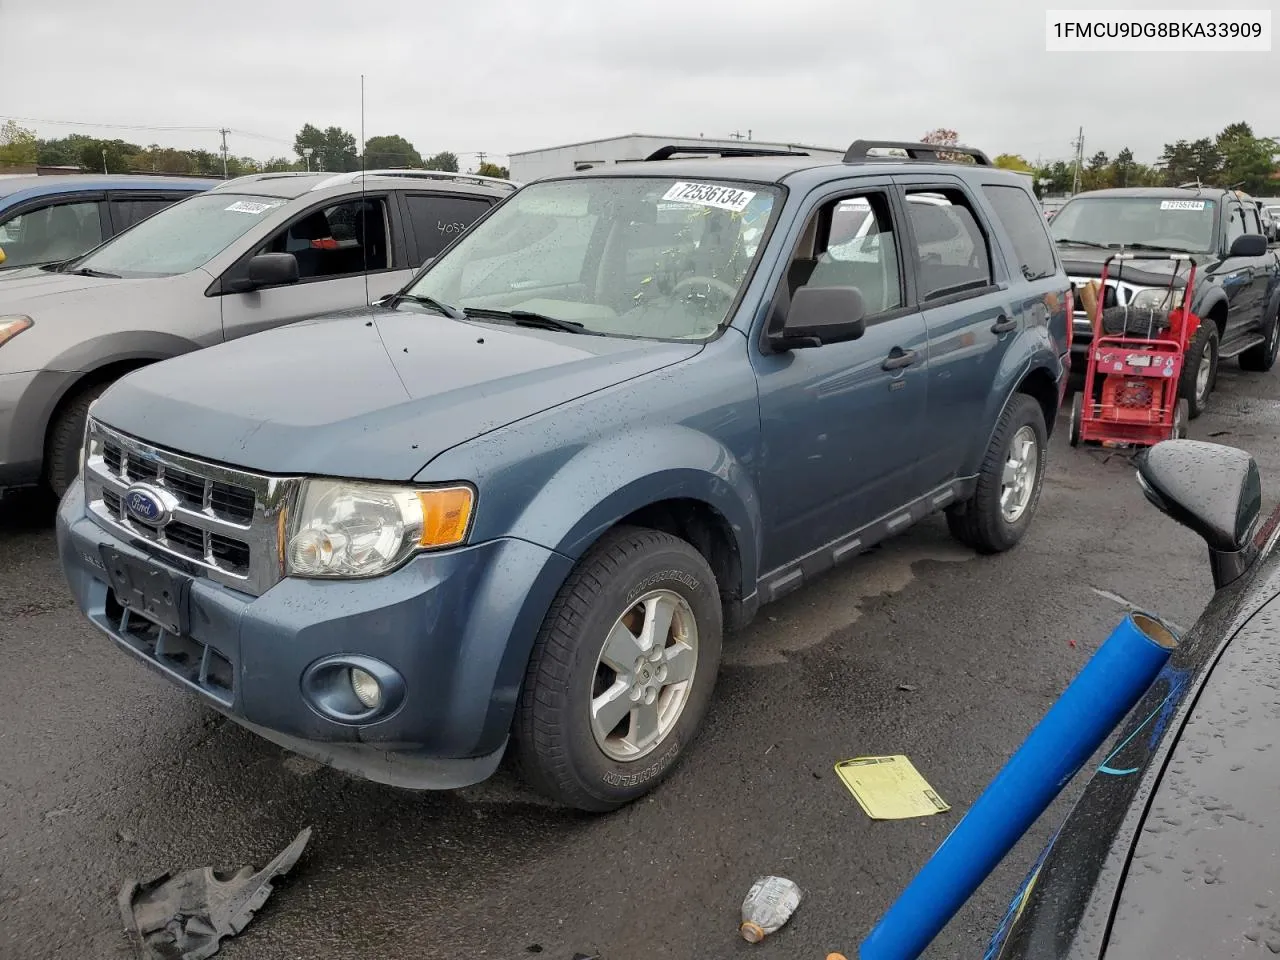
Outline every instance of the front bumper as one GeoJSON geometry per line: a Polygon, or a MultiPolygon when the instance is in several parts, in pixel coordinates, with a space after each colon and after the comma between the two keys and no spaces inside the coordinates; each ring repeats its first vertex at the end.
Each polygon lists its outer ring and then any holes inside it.
{"type": "Polygon", "coordinates": [[[45,426],[40,414],[49,405],[47,396],[54,388],[53,378],[39,372],[27,372],[0,375],[0,489],[29,485],[38,481],[41,475],[45,426]]]}
{"type": "Polygon", "coordinates": [[[103,529],[86,516],[82,484],[74,484],[57,512],[57,539],[62,565],[75,599],[90,621],[125,651],[249,729],[293,751],[371,780],[416,789],[454,788],[481,781],[491,774],[501,759],[531,646],[553,597],[569,573],[570,559],[525,541],[503,539],[436,554],[424,554],[387,576],[358,581],[283,580],[257,599],[195,575],[189,579],[188,636],[163,634],[135,614],[125,614],[111,589],[100,549],[105,545],[175,575],[188,574],[103,529]],[[369,656],[393,668],[404,681],[405,696],[392,715],[366,723],[340,723],[324,716],[303,696],[302,677],[314,662],[338,654],[369,656]]]}

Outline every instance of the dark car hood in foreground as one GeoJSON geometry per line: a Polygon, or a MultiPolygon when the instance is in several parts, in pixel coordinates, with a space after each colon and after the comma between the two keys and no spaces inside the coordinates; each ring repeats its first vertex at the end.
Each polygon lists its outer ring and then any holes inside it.
{"type": "Polygon", "coordinates": [[[374,309],[306,321],[181,356],[128,374],[105,393],[93,411],[105,423],[157,446],[268,473],[333,475],[408,481],[430,460],[449,448],[514,421],[693,356],[703,345],[568,334],[490,324],[459,322],[421,312],[374,309]]]}
{"type": "Polygon", "coordinates": [[[992,960],[1123,960],[1259,956],[1267,938],[1280,947],[1280,936],[1273,930],[1280,901],[1273,892],[1280,884],[1280,813],[1280,704],[1280,553],[1276,549],[1277,509],[1257,538],[1266,544],[1261,558],[1244,577],[1217,593],[1112,741],[1112,747],[1018,895],[987,956],[992,960]],[[1246,936],[1269,931],[1261,942],[1249,943],[1246,936]]]}
{"type": "Polygon", "coordinates": [[[1105,953],[1106,960],[1189,957],[1223,959],[1280,953],[1280,728],[1280,599],[1272,599],[1235,635],[1209,677],[1171,755],[1153,800],[1129,867],[1105,953]]]}

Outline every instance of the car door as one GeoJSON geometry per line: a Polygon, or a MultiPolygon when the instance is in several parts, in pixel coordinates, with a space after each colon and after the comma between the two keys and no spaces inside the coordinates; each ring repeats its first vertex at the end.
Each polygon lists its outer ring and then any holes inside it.
{"type": "Polygon", "coordinates": [[[1001,366],[1024,321],[1021,305],[1015,300],[1008,271],[983,207],[959,178],[940,174],[895,177],[899,199],[907,214],[907,255],[916,283],[916,293],[928,334],[928,401],[926,437],[919,453],[922,484],[929,489],[956,478],[972,449],[975,435],[989,428],[989,408],[1001,366]]]}
{"type": "Polygon", "coordinates": [[[1224,258],[1215,271],[1227,296],[1228,316],[1223,338],[1225,346],[1256,327],[1260,312],[1260,295],[1255,292],[1255,269],[1261,265],[1261,258],[1229,256],[1232,244],[1240,237],[1250,232],[1250,224],[1245,205],[1234,199],[1228,199],[1223,210],[1224,235],[1223,248],[1224,258]]]}
{"type": "MultiPolygon", "coordinates": [[[[1254,257],[1240,259],[1247,261],[1250,278],[1250,282],[1241,333],[1251,333],[1261,329],[1271,276],[1271,266],[1275,261],[1274,255],[1269,249],[1262,254],[1254,257]]],[[[1256,204],[1251,202],[1244,205],[1246,234],[1267,236],[1256,204]]]]}
{"type": "Polygon", "coordinates": [[[103,203],[106,194],[98,190],[38,197],[17,203],[0,215],[0,245],[6,256],[0,270],[54,263],[80,256],[99,244],[109,235],[110,226],[103,203]]]}
{"type": "Polygon", "coordinates": [[[223,332],[227,340],[318,315],[364,306],[400,289],[412,275],[402,234],[392,216],[391,194],[381,192],[362,197],[358,194],[323,201],[306,208],[231,266],[221,278],[222,300],[223,332]],[[291,253],[299,262],[299,280],[295,283],[234,292],[247,277],[249,260],[258,253],[291,253]]]}
{"type": "MultiPolygon", "coordinates": [[[[763,452],[758,474],[764,523],[763,569],[772,570],[828,547],[851,533],[884,518],[923,493],[915,466],[923,437],[928,368],[925,320],[908,299],[901,250],[901,223],[893,207],[891,181],[878,178],[826,189],[809,201],[777,282],[769,327],[778,326],[795,291],[805,286],[858,286],[866,302],[865,332],[859,339],[781,353],[753,352],[759,390],[763,452]],[[864,237],[876,235],[876,243],[861,243],[853,253],[847,244],[830,246],[832,220],[841,204],[867,203],[876,223],[864,237]]],[[[843,548],[830,548],[835,560],[843,548]]]]}
{"type": "Polygon", "coordinates": [[[426,190],[420,191],[405,191],[401,194],[409,230],[409,247],[412,265],[415,269],[435,257],[459,235],[489,210],[495,201],[486,197],[426,190]]]}

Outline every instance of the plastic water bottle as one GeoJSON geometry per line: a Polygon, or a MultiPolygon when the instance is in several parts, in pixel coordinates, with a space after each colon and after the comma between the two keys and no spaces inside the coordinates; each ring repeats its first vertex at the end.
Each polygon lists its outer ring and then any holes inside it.
{"type": "Polygon", "coordinates": [[[786,923],[800,903],[802,892],[793,881],[777,876],[759,878],[752,886],[742,904],[740,932],[745,940],[754,943],[760,942],[765,936],[775,932],[786,923]]]}

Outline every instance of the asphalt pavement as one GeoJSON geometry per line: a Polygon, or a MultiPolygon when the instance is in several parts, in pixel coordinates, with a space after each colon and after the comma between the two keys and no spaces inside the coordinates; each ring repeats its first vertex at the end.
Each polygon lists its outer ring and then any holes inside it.
{"type": "MultiPolygon", "coordinates": [[[[315,831],[307,853],[246,930],[218,954],[231,960],[340,960],[375,957],[648,960],[652,958],[814,958],[837,949],[854,959],[859,941],[1131,604],[1189,627],[1212,593],[1204,546],[1144,502],[1124,455],[1069,448],[1065,415],[1057,424],[1039,513],[1026,540],[1008,555],[978,558],[954,544],[937,517],[764,610],[752,626],[727,641],[725,663],[706,728],[675,774],[650,797],[613,815],[590,817],[557,810],[524,791],[509,773],[460,793],[407,793],[347,778],[255,738],[131,661],[81,620],[66,591],[56,558],[49,501],[15,496],[0,504],[0,913],[0,959],[128,958],[115,901],[122,881],[197,867],[260,867],[307,825],[315,831]],[[881,753],[906,753],[953,810],[917,821],[871,822],[832,772],[838,760],[881,753]],[[772,873],[794,878],[806,895],[790,925],[757,946],[736,935],[739,904],[754,878],[772,873]]],[[[1191,436],[1241,446],[1259,459],[1268,510],[1280,481],[1280,374],[1246,375],[1227,362],[1207,414],[1191,424],[1191,436]]],[[[977,958],[1023,875],[1080,786],[1079,777],[936,941],[929,957],[977,958]]]]}

